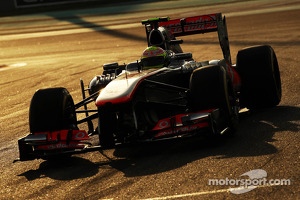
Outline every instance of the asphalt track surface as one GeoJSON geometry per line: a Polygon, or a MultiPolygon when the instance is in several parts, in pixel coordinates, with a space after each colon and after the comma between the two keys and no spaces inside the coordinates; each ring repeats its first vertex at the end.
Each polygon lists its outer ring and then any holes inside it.
{"type": "MultiPolygon", "coordinates": [[[[300,175],[299,150],[300,102],[299,90],[300,36],[300,1],[248,1],[226,4],[199,6],[187,6],[170,10],[165,9],[152,11],[142,10],[145,4],[135,5],[136,10],[112,15],[97,15],[96,8],[63,12],[58,12],[2,18],[0,22],[0,84],[1,88],[0,105],[0,164],[1,168],[0,185],[0,199],[217,199],[300,199],[299,179],[300,175]],[[17,139],[28,133],[28,110],[31,98],[35,90],[41,88],[64,86],[70,91],[75,101],[81,100],[79,81],[81,77],[87,84],[94,75],[102,73],[101,64],[116,61],[120,63],[136,60],[146,46],[143,26],[139,24],[140,20],[148,17],[168,15],[172,18],[219,12],[226,14],[233,61],[239,49],[249,46],[263,44],[270,44],[276,52],[281,72],[283,96],[280,105],[275,108],[253,112],[246,112],[242,115],[237,137],[216,143],[201,138],[179,142],[177,141],[89,153],[74,156],[69,160],[62,160],[54,163],[42,160],[12,163],[18,156],[17,139]],[[291,184],[263,185],[241,194],[234,194],[229,188],[235,188],[239,185],[208,185],[209,179],[235,180],[249,177],[241,175],[252,170],[266,171],[268,180],[289,180],[291,184]]],[[[209,60],[221,57],[216,35],[208,34],[184,37],[183,49],[193,53],[196,60],[209,60]]]]}

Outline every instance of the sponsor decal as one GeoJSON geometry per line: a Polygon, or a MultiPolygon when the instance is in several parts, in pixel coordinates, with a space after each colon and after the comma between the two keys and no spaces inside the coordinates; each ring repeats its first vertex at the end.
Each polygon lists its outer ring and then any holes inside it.
{"type": "Polygon", "coordinates": [[[159,125],[159,128],[163,129],[169,127],[170,127],[169,120],[161,120],[163,121],[159,122],[158,127],[159,125]]]}
{"type": "Polygon", "coordinates": [[[208,125],[207,121],[202,123],[188,126],[183,126],[175,127],[165,130],[159,132],[154,136],[157,137],[161,137],[171,135],[175,134],[173,135],[176,135],[177,134],[191,132],[195,130],[200,129],[204,127],[207,127],[208,125]]]}
{"type": "Polygon", "coordinates": [[[60,142],[56,144],[46,145],[45,147],[49,150],[60,149],[75,148],[84,148],[82,147],[84,146],[79,143],[72,143],[68,144],[64,142],[60,142]]]}
{"type": "Polygon", "coordinates": [[[75,134],[74,139],[79,140],[86,139],[87,135],[86,132],[79,132],[75,134]]]}
{"type": "Polygon", "coordinates": [[[192,17],[180,20],[181,19],[171,20],[168,22],[161,22],[160,25],[164,26],[169,29],[172,33],[176,33],[187,32],[198,31],[212,29],[217,28],[217,14],[213,14],[209,15],[206,15],[194,17],[192,17]]]}
{"type": "Polygon", "coordinates": [[[66,149],[83,149],[85,146],[85,144],[80,142],[73,141],[73,142],[68,143],[64,141],[62,141],[54,144],[40,145],[35,147],[36,150],[49,150],[66,149]]]}

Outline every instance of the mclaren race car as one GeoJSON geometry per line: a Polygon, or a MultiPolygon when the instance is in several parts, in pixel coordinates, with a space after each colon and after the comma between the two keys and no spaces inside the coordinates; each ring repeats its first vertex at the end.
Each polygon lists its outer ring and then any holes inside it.
{"type": "Polygon", "coordinates": [[[96,150],[116,147],[116,145],[137,143],[200,135],[205,133],[217,137],[224,135],[231,135],[235,132],[241,108],[255,109],[275,106],[281,101],[281,83],[278,62],[274,51],[270,45],[262,45],[250,47],[240,50],[237,55],[236,64],[232,64],[225,16],[220,13],[211,14],[171,20],[167,17],[153,18],[141,21],[145,28],[147,43],[147,47],[139,60],[126,64],[111,63],[103,65],[103,73],[93,78],[86,88],[81,79],[81,87],[83,100],[75,104],[70,94],[66,88],[49,88],[37,90],[32,98],[29,113],[30,134],[18,140],[20,161],[32,160],[40,158],[45,159],[52,158],[64,154],[73,154],[96,150]],[[183,52],[180,45],[184,41],[176,37],[198,34],[203,34],[216,31],[223,55],[222,59],[206,61],[197,61],[193,59],[192,53],[183,52]],[[97,136],[97,144],[90,144],[89,139],[93,136],[97,136]],[[78,124],[87,123],[86,130],[79,129],[78,124]],[[78,120],[78,114],[86,116],[78,120]]]}

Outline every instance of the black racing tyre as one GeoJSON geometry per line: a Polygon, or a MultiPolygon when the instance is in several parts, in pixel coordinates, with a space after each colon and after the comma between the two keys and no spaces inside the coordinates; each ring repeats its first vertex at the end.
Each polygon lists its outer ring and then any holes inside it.
{"type": "Polygon", "coordinates": [[[111,112],[110,109],[109,109],[105,107],[101,107],[98,109],[99,117],[98,129],[99,133],[99,145],[105,149],[109,149],[114,147],[115,146],[114,133],[115,128],[114,130],[115,125],[116,117],[115,113],[111,112]]]}
{"type": "Polygon", "coordinates": [[[77,120],[73,100],[67,89],[63,88],[49,88],[37,90],[32,98],[30,106],[29,115],[29,124],[31,133],[47,131],[53,131],[67,129],[77,129],[77,120]]]}
{"type": "Polygon", "coordinates": [[[238,114],[235,109],[236,103],[236,99],[231,82],[224,67],[216,65],[211,65],[196,69],[192,74],[190,80],[190,105],[192,110],[196,111],[214,108],[219,108],[223,116],[224,121],[224,125],[230,129],[226,133],[226,135],[233,135],[235,132],[238,118],[238,114]]]}
{"type": "Polygon", "coordinates": [[[281,90],[281,81],[278,63],[275,53],[271,46],[265,45],[255,46],[246,48],[239,51],[237,55],[237,70],[240,75],[241,79],[241,84],[240,100],[241,106],[251,109],[273,107],[278,105],[281,100],[282,91],[281,90]]]}

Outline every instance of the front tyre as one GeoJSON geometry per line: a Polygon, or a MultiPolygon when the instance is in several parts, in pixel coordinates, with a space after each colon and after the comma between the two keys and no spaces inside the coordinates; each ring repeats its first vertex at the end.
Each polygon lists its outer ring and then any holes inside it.
{"type": "Polygon", "coordinates": [[[230,80],[224,67],[216,65],[210,65],[200,68],[196,69],[192,74],[190,80],[190,91],[191,95],[190,102],[190,106],[193,111],[199,111],[209,109],[218,109],[221,111],[216,113],[215,112],[211,113],[211,117],[212,121],[211,124],[212,132],[217,136],[222,134],[225,129],[227,130],[223,134],[232,136],[235,132],[238,118],[236,97],[230,80]]]}
{"type": "Polygon", "coordinates": [[[30,106],[29,115],[29,124],[31,133],[47,131],[53,131],[67,129],[77,129],[77,120],[73,100],[67,89],[63,88],[49,88],[37,90],[32,98],[30,106]]]}
{"type": "Polygon", "coordinates": [[[262,108],[271,107],[278,105],[281,100],[282,93],[281,88],[281,81],[278,63],[275,52],[271,46],[265,45],[258,46],[250,47],[240,50],[237,55],[237,70],[241,77],[241,86],[240,101],[241,105],[250,109],[262,108]]]}

